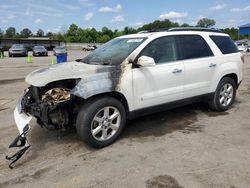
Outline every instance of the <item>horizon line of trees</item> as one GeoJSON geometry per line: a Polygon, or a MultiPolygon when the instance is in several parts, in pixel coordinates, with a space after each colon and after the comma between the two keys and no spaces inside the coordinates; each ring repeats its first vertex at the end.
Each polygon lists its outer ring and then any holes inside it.
{"type": "MultiPolygon", "coordinates": [[[[122,31],[116,30],[112,30],[104,26],[99,32],[94,28],[89,28],[85,29],[80,27],[75,24],[71,24],[66,32],[61,32],[55,33],[49,32],[45,33],[42,29],[38,29],[38,30],[35,34],[28,28],[22,29],[19,34],[14,27],[7,28],[5,32],[0,29],[0,38],[27,38],[32,36],[39,37],[48,37],[51,39],[56,39],[61,41],[70,42],[94,43],[104,43],[116,37],[123,35],[136,33],[141,31],[157,29],[176,27],[195,27],[191,25],[185,23],[181,24],[165,19],[166,20],[156,20],[153,22],[144,25],[136,29],[132,27],[125,27],[122,31]]],[[[202,18],[197,22],[196,27],[200,27],[210,28],[216,24],[215,20],[206,18],[202,18]]],[[[220,29],[225,33],[229,34],[233,40],[238,40],[238,28],[233,28],[220,29]]],[[[240,36],[240,39],[246,38],[249,36],[240,36]]]]}

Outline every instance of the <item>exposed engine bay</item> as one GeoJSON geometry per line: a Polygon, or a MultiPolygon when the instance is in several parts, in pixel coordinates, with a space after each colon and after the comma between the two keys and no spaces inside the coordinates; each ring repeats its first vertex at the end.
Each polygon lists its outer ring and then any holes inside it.
{"type": "Polygon", "coordinates": [[[27,113],[37,118],[37,123],[43,127],[48,129],[53,130],[61,128],[65,129],[66,128],[73,125],[75,122],[75,117],[77,113],[78,109],[76,101],[78,99],[70,93],[71,89],[75,86],[77,80],[63,80],[65,81],[56,82],[48,84],[48,86],[44,87],[40,87],[29,86],[29,90],[23,98],[21,102],[22,110],[27,113]]]}

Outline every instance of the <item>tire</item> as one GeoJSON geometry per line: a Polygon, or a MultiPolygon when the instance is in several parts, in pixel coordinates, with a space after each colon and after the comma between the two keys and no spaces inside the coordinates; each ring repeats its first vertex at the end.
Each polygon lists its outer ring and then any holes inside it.
{"type": "Polygon", "coordinates": [[[101,148],[107,146],[111,144],[118,138],[122,131],[125,125],[126,121],[126,113],[124,107],[121,102],[114,98],[110,97],[100,97],[91,99],[84,104],[80,110],[77,117],[76,125],[76,129],[79,136],[85,143],[92,147],[97,148],[101,148]],[[107,117],[111,117],[112,115],[116,116],[112,119],[107,117]],[[106,116],[105,114],[106,111],[106,116]]]}
{"type": "Polygon", "coordinates": [[[12,54],[9,53],[9,57],[13,57],[12,54]]]}
{"type": "Polygon", "coordinates": [[[224,77],[219,83],[215,92],[212,98],[208,103],[211,109],[220,112],[228,110],[234,102],[236,94],[236,84],[234,80],[228,77],[224,77]]]}

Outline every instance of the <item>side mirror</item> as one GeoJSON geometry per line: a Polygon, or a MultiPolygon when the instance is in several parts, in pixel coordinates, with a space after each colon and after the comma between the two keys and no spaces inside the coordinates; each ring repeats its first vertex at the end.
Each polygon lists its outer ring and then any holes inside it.
{"type": "Polygon", "coordinates": [[[144,67],[150,67],[155,66],[155,62],[153,58],[146,56],[143,56],[139,57],[139,58],[137,62],[137,65],[144,67]]]}

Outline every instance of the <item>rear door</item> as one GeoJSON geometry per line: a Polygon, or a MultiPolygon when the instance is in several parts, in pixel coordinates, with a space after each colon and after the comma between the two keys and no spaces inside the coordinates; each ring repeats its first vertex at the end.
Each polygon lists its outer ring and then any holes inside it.
{"type": "Polygon", "coordinates": [[[137,109],[149,107],[170,102],[182,99],[183,97],[183,65],[181,61],[179,61],[178,52],[176,45],[176,40],[174,36],[166,36],[157,39],[148,44],[141,52],[137,57],[146,56],[151,57],[155,60],[156,66],[152,67],[147,67],[133,68],[133,79],[134,101],[135,105],[137,109]]]}
{"type": "Polygon", "coordinates": [[[180,52],[183,63],[184,69],[184,75],[183,92],[184,98],[187,98],[204,94],[208,93],[212,82],[212,79],[215,73],[217,67],[216,60],[210,48],[202,36],[198,35],[180,35],[176,37],[178,42],[177,42],[180,52]]]}

